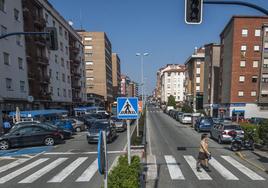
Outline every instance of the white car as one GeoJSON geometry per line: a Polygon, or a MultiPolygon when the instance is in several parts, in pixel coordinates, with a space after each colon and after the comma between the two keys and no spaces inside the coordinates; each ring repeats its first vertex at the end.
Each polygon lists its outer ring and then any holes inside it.
{"type": "Polygon", "coordinates": [[[191,124],[192,122],[192,114],[190,113],[185,113],[179,118],[181,118],[180,121],[181,123],[186,124],[191,124]]]}

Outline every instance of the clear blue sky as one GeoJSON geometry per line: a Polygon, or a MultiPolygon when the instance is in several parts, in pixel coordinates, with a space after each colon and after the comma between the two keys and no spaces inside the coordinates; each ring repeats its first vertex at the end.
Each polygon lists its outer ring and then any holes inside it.
{"type": "MultiPolygon", "coordinates": [[[[156,73],[159,68],[167,64],[174,63],[183,64],[188,57],[193,51],[195,46],[199,47],[207,43],[215,42],[219,42],[219,35],[222,30],[232,15],[262,15],[261,13],[246,7],[235,6],[211,5],[204,5],[204,16],[203,23],[197,26],[187,25],[184,22],[184,0],[49,0],[54,7],[68,20],[73,20],[75,28],[80,28],[82,24],[83,29],[90,31],[105,31],[111,41],[113,51],[119,54],[122,64],[122,73],[126,74],[136,81],[140,82],[141,73],[140,58],[135,56],[136,52],[149,52],[150,56],[146,57],[144,63],[144,74],[146,78],[146,87],[147,93],[151,93],[155,86],[156,80],[156,73]]],[[[257,4],[268,9],[268,0],[243,0],[245,1],[257,4]]]]}

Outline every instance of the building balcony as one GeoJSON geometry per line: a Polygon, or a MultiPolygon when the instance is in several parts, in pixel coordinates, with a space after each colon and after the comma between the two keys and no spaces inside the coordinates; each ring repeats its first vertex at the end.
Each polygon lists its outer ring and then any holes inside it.
{"type": "Polygon", "coordinates": [[[80,60],[75,59],[73,60],[72,61],[72,65],[77,66],[81,65],[80,64],[80,60]]]}
{"type": "Polygon", "coordinates": [[[46,20],[44,18],[37,16],[33,16],[33,22],[35,26],[44,28],[46,25],[46,20]]]}
{"type": "Polygon", "coordinates": [[[46,45],[46,41],[45,37],[39,36],[35,36],[34,38],[35,44],[39,45],[40,46],[45,47],[46,45]]]}
{"type": "Polygon", "coordinates": [[[76,84],[71,86],[73,87],[72,88],[76,90],[81,90],[81,86],[76,84]]]}
{"type": "Polygon", "coordinates": [[[46,66],[49,64],[48,58],[43,56],[37,56],[36,61],[38,64],[46,66]]]}
{"type": "Polygon", "coordinates": [[[81,73],[75,71],[71,71],[72,76],[79,79],[79,77],[80,79],[82,75],[81,74],[81,73]]]}
{"type": "Polygon", "coordinates": [[[69,46],[70,52],[73,53],[78,54],[80,50],[78,47],[74,46],[69,46]]]}
{"type": "Polygon", "coordinates": [[[42,76],[40,78],[40,82],[41,84],[45,84],[46,85],[50,83],[50,77],[47,75],[42,76]]]}
{"type": "Polygon", "coordinates": [[[31,72],[28,72],[28,79],[30,80],[34,80],[35,78],[35,74],[31,72]]]}

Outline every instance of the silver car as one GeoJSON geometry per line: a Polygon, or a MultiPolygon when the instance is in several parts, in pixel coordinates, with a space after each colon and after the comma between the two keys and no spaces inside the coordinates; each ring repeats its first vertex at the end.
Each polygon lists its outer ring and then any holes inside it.
{"type": "Polygon", "coordinates": [[[239,124],[232,122],[221,122],[223,123],[215,124],[213,125],[211,129],[210,134],[211,138],[216,139],[220,145],[221,144],[224,142],[230,142],[232,141],[232,137],[229,133],[232,131],[235,131],[239,137],[244,138],[244,132],[239,124]]]}

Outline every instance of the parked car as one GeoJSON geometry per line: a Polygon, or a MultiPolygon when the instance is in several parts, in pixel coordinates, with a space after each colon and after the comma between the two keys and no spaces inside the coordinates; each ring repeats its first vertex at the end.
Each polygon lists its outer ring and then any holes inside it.
{"type": "Polygon", "coordinates": [[[127,124],[125,120],[119,119],[115,116],[112,116],[111,119],[113,122],[116,128],[116,131],[120,132],[121,131],[125,131],[127,128],[127,124]]]}
{"type": "Polygon", "coordinates": [[[185,113],[181,116],[180,121],[181,123],[186,124],[191,124],[192,122],[192,114],[190,113],[185,113]]]}
{"type": "Polygon", "coordinates": [[[117,136],[116,129],[112,124],[110,121],[104,120],[96,120],[91,126],[88,130],[87,136],[87,140],[89,144],[93,142],[98,142],[99,132],[99,131],[104,130],[106,131],[106,136],[108,144],[109,143],[113,141],[117,136]]]}
{"type": "Polygon", "coordinates": [[[0,149],[2,150],[6,150],[12,147],[16,147],[32,145],[42,145],[51,146],[62,141],[63,137],[63,135],[56,129],[45,128],[44,126],[34,125],[23,125],[22,127],[18,127],[14,129],[13,129],[8,133],[0,137],[0,149]]]}
{"type": "Polygon", "coordinates": [[[99,114],[88,114],[84,116],[83,115],[83,119],[85,126],[86,124],[87,129],[89,129],[93,123],[97,120],[103,120],[103,116],[99,114]]]}
{"type": "Polygon", "coordinates": [[[73,132],[75,132],[75,130],[72,124],[72,121],[70,120],[56,120],[52,122],[52,124],[62,129],[67,130],[73,132]]]}
{"type": "Polygon", "coordinates": [[[220,144],[224,142],[231,142],[232,140],[232,136],[228,133],[232,133],[230,132],[235,131],[237,134],[237,136],[243,139],[244,137],[244,132],[239,124],[238,124],[234,122],[222,122],[218,124],[214,124],[211,129],[210,134],[211,138],[216,139],[218,142],[220,144]]]}
{"type": "Polygon", "coordinates": [[[65,119],[63,120],[70,121],[72,124],[73,129],[77,132],[80,132],[86,130],[86,128],[84,122],[81,121],[75,118],[68,118],[70,119],[65,119]]]}
{"type": "Polygon", "coordinates": [[[194,126],[194,129],[198,132],[205,131],[209,132],[214,123],[212,118],[210,117],[202,117],[198,118],[194,126]]]}
{"type": "Polygon", "coordinates": [[[183,112],[181,112],[177,111],[175,115],[175,119],[178,121],[180,121],[181,116],[182,118],[183,112]]]}

